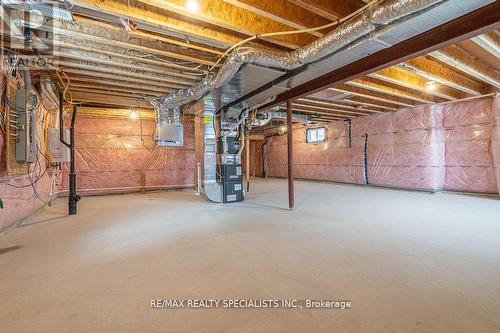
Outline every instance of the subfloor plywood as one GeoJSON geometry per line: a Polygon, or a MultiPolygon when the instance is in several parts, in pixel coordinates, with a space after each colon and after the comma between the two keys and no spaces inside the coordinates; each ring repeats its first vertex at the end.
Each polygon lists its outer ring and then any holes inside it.
{"type": "Polygon", "coordinates": [[[82,198],[77,216],[66,217],[67,202],[60,198],[54,206],[24,221],[32,225],[13,229],[0,238],[0,332],[453,332],[498,332],[500,327],[500,204],[499,200],[444,193],[435,194],[297,181],[296,209],[287,210],[286,180],[252,180],[250,194],[245,202],[225,206],[208,202],[190,192],[165,192],[82,198]],[[154,310],[149,307],[153,299],[276,299],[350,299],[353,307],[349,311],[328,310],[270,310],[258,309],[154,310]]]}

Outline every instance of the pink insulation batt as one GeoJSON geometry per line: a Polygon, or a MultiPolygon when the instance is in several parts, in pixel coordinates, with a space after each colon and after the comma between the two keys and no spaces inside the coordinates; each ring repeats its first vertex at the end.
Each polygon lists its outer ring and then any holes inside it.
{"type": "Polygon", "coordinates": [[[446,135],[446,173],[444,189],[449,190],[496,193],[498,190],[493,157],[492,136],[495,130],[495,119],[492,107],[492,99],[488,98],[467,102],[445,105],[443,125],[446,135]]]}
{"type": "MultiPolygon", "coordinates": [[[[324,143],[310,144],[305,143],[306,128],[294,129],[294,152],[295,174],[298,178],[317,179],[360,184],[365,184],[363,151],[364,145],[364,135],[368,133],[367,153],[368,182],[374,185],[427,190],[449,190],[470,192],[499,193],[500,181],[500,94],[495,99],[485,98],[445,105],[430,105],[354,119],[352,123],[352,148],[348,146],[348,125],[339,121],[328,123],[326,127],[328,140],[324,143]]],[[[286,177],[286,136],[270,138],[266,146],[266,164],[267,174],[271,176],[286,177]]]]}
{"type": "Polygon", "coordinates": [[[496,121],[496,125],[492,137],[492,152],[495,169],[498,191],[500,194],[500,94],[497,94],[492,105],[494,116],[496,121]]]}
{"type": "MultiPolygon", "coordinates": [[[[306,128],[294,129],[294,161],[296,177],[302,178],[361,184],[365,184],[364,171],[364,135],[368,133],[367,155],[368,159],[368,180],[370,184],[386,186],[432,190],[437,190],[442,187],[444,178],[444,136],[442,126],[442,106],[423,106],[417,108],[356,119],[352,120],[352,147],[349,147],[348,124],[341,122],[331,122],[326,125],[328,141],[311,145],[305,142],[306,128]]],[[[266,146],[266,169],[269,176],[286,177],[286,136],[270,138],[266,146]]]]}
{"type": "MultiPolygon", "coordinates": [[[[194,123],[186,121],[184,127],[184,147],[154,147],[153,135],[154,129],[154,120],[142,120],[142,143],[141,136],[141,122],[137,119],[125,119],[98,117],[78,116],[76,127],[76,160],[77,188],[81,195],[89,194],[117,192],[125,192],[142,188],[152,189],[157,188],[180,188],[194,186],[195,161],[194,148],[194,123]]],[[[66,174],[63,178],[64,189],[68,189],[66,174]]]]}
{"type": "MultiPolygon", "coordinates": [[[[45,205],[49,198],[51,178],[53,170],[50,168],[45,169],[45,161],[42,154],[38,153],[39,163],[34,163],[30,165],[30,175],[26,174],[17,176],[7,176],[6,171],[6,144],[4,136],[0,134],[0,197],[3,203],[3,209],[0,209],[0,231],[34,212],[45,205]],[[40,178],[32,187],[30,182],[40,178]],[[34,189],[36,190],[36,195],[34,189]]],[[[47,112],[40,104],[36,111],[39,116],[37,120],[37,143],[39,147],[45,147],[45,142],[42,127],[42,123],[43,115],[47,112]]]]}

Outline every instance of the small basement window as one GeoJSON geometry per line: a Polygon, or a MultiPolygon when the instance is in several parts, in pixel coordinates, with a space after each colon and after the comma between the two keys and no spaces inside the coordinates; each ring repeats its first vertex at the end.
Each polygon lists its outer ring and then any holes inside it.
{"type": "Polygon", "coordinates": [[[326,131],[325,127],[322,127],[318,128],[308,128],[306,131],[306,142],[309,143],[315,143],[322,142],[326,141],[326,131]]]}

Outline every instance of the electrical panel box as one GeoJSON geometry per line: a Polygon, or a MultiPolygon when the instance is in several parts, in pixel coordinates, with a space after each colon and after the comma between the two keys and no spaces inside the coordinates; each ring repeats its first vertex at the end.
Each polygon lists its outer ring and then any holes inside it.
{"type": "Polygon", "coordinates": [[[238,202],[243,201],[243,185],[241,179],[240,181],[230,182],[224,182],[223,193],[223,202],[225,203],[238,202]]]}
{"type": "MultiPolygon", "coordinates": [[[[70,161],[70,149],[66,146],[60,141],[60,132],[59,128],[48,128],[48,147],[51,163],[64,163],[70,161]]],[[[65,129],[63,133],[63,139],[68,143],[69,134],[69,130],[65,129]]]]}
{"type": "Polygon", "coordinates": [[[162,124],[158,124],[157,127],[156,142],[158,146],[183,146],[183,124],[167,123],[162,124]]]}
{"type": "Polygon", "coordinates": [[[36,132],[36,116],[35,109],[27,109],[28,103],[26,99],[27,93],[25,89],[16,90],[15,105],[15,109],[14,111],[17,115],[17,128],[15,145],[16,159],[18,161],[35,162],[37,155],[36,132]]]}

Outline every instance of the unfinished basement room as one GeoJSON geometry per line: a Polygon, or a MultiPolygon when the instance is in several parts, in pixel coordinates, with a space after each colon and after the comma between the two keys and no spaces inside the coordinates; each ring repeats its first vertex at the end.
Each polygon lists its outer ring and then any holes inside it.
{"type": "Polygon", "coordinates": [[[500,333],[500,0],[1,0],[0,124],[0,333],[112,332],[207,332],[500,333]]]}

